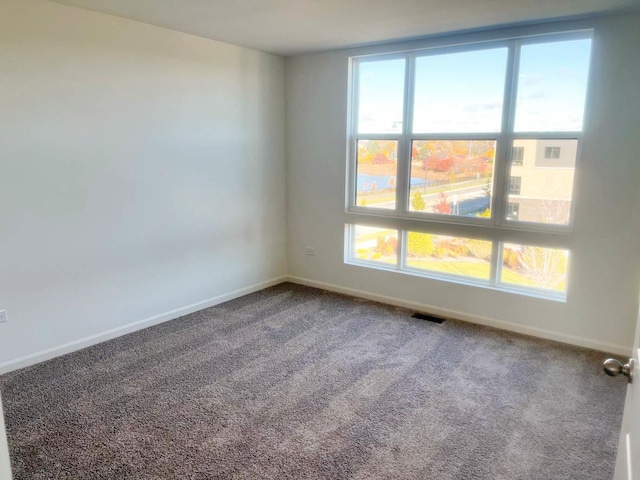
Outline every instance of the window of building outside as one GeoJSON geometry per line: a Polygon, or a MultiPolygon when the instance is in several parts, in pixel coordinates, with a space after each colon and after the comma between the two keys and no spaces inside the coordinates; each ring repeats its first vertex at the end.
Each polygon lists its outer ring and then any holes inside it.
{"type": "Polygon", "coordinates": [[[507,219],[510,220],[518,220],[519,204],[514,202],[513,202],[509,202],[507,206],[507,219]]]}
{"type": "Polygon", "coordinates": [[[509,178],[509,194],[518,195],[520,194],[522,181],[522,177],[515,177],[513,176],[509,178]]]}
{"type": "Polygon", "coordinates": [[[556,159],[560,158],[560,147],[545,147],[545,158],[550,159],[556,159]]]}
{"type": "Polygon", "coordinates": [[[565,299],[569,272],[574,177],[582,131],[592,32],[567,33],[353,58],[352,63],[347,213],[345,261],[352,264],[561,300],[565,299]]]}
{"type": "Polygon", "coordinates": [[[514,146],[513,148],[512,146],[511,164],[514,165],[521,165],[523,164],[524,152],[524,147],[520,147],[514,146]]]}

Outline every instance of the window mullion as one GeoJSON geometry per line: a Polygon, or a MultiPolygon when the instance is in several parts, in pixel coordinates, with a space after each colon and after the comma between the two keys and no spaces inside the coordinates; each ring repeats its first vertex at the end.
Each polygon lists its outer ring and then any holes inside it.
{"type": "Polygon", "coordinates": [[[407,239],[407,235],[406,230],[402,229],[398,229],[398,233],[397,252],[397,261],[396,266],[398,270],[404,270],[406,266],[407,239]]]}
{"type": "Polygon", "coordinates": [[[498,239],[494,239],[492,243],[492,247],[490,269],[490,276],[489,283],[494,286],[498,284],[498,280],[501,274],[502,260],[501,248],[500,247],[501,243],[498,239]]]}
{"type": "Polygon", "coordinates": [[[350,63],[351,82],[350,87],[350,106],[348,122],[348,134],[347,154],[348,164],[346,192],[347,193],[346,210],[348,211],[356,205],[357,158],[357,141],[358,119],[360,99],[359,79],[360,61],[354,58],[350,63]]]}
{"type": "Polygon", "coordinates": [[[501,133],[498,139],[494,180],[494,189],[492,199],[492,207],[494,222],[498,226],[503,224],[507,208],[508,194],[508,180],[510,168],[510,160],[512,143],[516,101],[520,46],[518,42],[512,42],[509,48],[503,104],[502,127],[501,133]]]}
{"type": "Polygon", "coordinates": [[[414,55],[410,54],[406,56],[405,73],[404,99],[403,118],[402,120],[403,124],[402,134],[399,140],[398,149],[396,200],[396,207],[398,212],[402,215],[407,214],[409,192],[410,184],[409,180],[411,167],[411,144],[410,133],[412,129],[413,110],[414,68],[414,55]]]}

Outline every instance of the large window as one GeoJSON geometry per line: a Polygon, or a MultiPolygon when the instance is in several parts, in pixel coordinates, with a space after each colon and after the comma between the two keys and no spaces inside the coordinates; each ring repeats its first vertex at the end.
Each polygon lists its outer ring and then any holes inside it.
{"type": "Polygon", "coordinates": [[[566,289],[573,206],[573,182],[580,149],[591,43],[590,32],[575,32],[352,59],[352,93],[347,211],[351,216],[346,259],[352,263],[396,269],[437,278],[451,276],[500,288],[516,287],[556,297],[566,289]],[[540,281],[539,268],[553,271],[552,280],[540,281]],[[417,254],[415,245],[428,245],[417,254]],[[536,255],[546,261],[533,261],[536,255]],[[482,250],[481,257],[472,252],[482,250]]]}

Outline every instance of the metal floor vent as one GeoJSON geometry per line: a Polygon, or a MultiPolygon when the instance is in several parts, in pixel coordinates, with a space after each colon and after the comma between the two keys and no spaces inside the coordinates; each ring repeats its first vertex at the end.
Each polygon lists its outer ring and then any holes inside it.
{"type": "Polygon", "coordinates": [[[414,313],[411,318],[416,318],[418,319],[430,321],[435,323],[442,324],[445,320],[445,318],[440,317],[422,313],[414,313]]]}

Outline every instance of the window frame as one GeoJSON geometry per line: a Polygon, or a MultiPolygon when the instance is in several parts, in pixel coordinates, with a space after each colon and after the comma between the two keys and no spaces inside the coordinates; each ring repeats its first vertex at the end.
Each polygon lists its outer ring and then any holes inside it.
{"type": "MultiPolygon", "coordinates": [[[[408,233],[417,231],[392,227],[388,229],[397,231],[397,247],[395,264],[356,258],[355,253],[355,230],[357,226],[362,226],[387,229],[388,228],[369,222],[345,224],[345,247],[344,262],[351,265],[424,278],[522,295],[565,303],[567,296],[567,288],[570,270],[570,263],[567,264],[565,290],[558,291],[523,285],[519,285],[502,281],[503,259],[504,244],[517,243],[510,240],[494,240],[476,236],[471,238],[492,242],[492,252],[490,262],[490,275],[488,280],[449,273],[411,267],[407,265],[408,233]]],[[[564,249],[568,250],[568,260],[571,256],[571,251],[565,247],[542,242],[533,246],[556,249],[564,249]]],[[[446,233],[437,233],[436,235],[457,236],[446,233]]],[[[428,231],[416,233],[435,233],[428,231]]]]}
{"type": "Polygon", "coordinates": [[[404,50],[353,56],[349,58],[349,84],[347,110],[347,153],[344,208],[345,242],[344,260],[347,264],[496,290],[556,301],[566,302],[569,288],[571,265],[567,265],[567,282],[563,293],[549,291],[533,287],[519,286],[500,282],[504,244],[509,243],[567,250],[570,260],[575,240],[573,234],[576,206],[579,196],[580,165],[585,127],[588,117],[591,81],[594,29],[587,29],[546,33],[448,45],[444,44],[404,50]],[[417,57],[506,47],[507,53],[501,130],[494,133],[441,133],[413,134],[414,62],[417,57]],[[411,148],[414,140],[496,140],[490,218],[469,217],[410,211],[411,148]],[[587,77],[582,129],[578,131],[552,131],[518,132],[514,131],[517,96],[517,75],[519,71],[521,48],[526,45],[575,40],[587,39],[592,42],[587,77]],[[534,223],[508,218],[509,192],[509,180],[512,170],[512,155],[513,142],[522,139],[545,140],[575,140],[577,144],[569,222],[567,225],[534,223]],[[401,127],[395,134],[361,134],[357,133],[358,119],[358,66],[360,62],[386,60],[384,59],[405,58],[405,77],[403,97],[403,115],[401,127]],[[471,278],[435,272],[419,272],[405,268],[406,256],[406,238],[409,231],[492,241],[490,282],[486,282],[471,278]],[[396,209],[357,206],[357,140],[393,140],[398,142],[396,173],[396,209]],[[385,266],[352,258],[355,224],[396,230],[398,237],[397,264],[385,266]]]}
{"type": "MultiPolygon", "coordinates": [[[[573,232],[576,197],[576,182],[580,161],[584,127],[579,131],[519,132],[514,131],[517,96],[517,74],[519,70],[521,48],[526,45],[585,39],[593,40],[593,28],[566,32],[559,32],[469,43],[439,46],[396,52],[354,56],[349,59],[350,82],[349,87],[347,137],[348,141],[345,210],[345,214],[359,214],[399,219],[417,219],[429,223],[462,224],[490,228],[566,234],[573,232]],[[501,127],[498,133],[438,133],[418,134],[412,133],[415,89],[415,60],[420,57],[491,49],[494,48],[507,48],[507,53],[501,127]],[[410,210],[410,171],[412,142],[416,140],[485,140],[496,141],[496,148],[490,206],[492,214],[490,218],[468,217],[425,212],[414,212],[410,210]],[[572,139],[578,142],[574,180],[568,224],[547,224],[507,219],[507,205],[509,201],[509,190],[508,185],[511,168],[511,155],[514,141],[521,139],[572,139]],[[403,95],[403,117],[401,127],[396,134],[358,134],[359,92],[359,65],[364,62],[399,59],[405,59],[405,85],[403,95]],[[392,140],[398,142],[396,173],[396,209],[387,209],[357,205],[357,145],[359,140],[392,140]]],[[[587,98],[589,94],[590,73],[586,80],[587,98]]]]}

